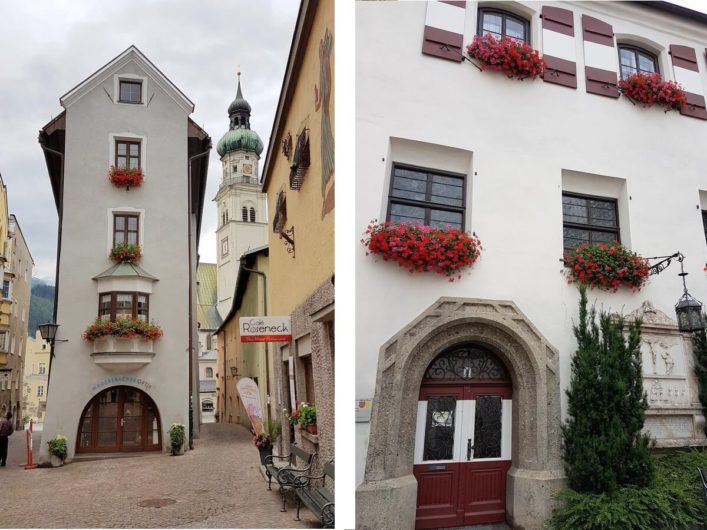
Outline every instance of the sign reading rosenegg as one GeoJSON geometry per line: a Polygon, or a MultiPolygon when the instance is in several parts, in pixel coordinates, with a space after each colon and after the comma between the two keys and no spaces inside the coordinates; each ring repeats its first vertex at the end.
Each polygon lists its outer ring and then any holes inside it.
{"type": "Polygon", "coordinates": [[[289,342],[292,340],[291,327],[291,318],[288,316],[272,316],[266,317],[240,317],[239,321],[241,342],[289,342]]]}

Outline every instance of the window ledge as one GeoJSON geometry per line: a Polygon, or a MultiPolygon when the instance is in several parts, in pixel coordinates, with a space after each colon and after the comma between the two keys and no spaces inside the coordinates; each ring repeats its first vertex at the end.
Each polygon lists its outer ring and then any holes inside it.
{"type": "Polygon", "coordinates": [[[318,435],[314,435],[303,429],[300,432],[301,436],[312,443],[318,445],[319,443],[319,439],[318,435]]]}

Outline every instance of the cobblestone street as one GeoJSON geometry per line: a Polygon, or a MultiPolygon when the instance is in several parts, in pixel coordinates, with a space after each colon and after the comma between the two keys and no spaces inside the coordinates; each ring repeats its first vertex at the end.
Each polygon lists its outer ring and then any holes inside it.
{"type": "MultiPolygon", "coordinates": [[[[18,431],[10,437],[10,448],[7,467],[0,468],[0,477],[3,485],[0,505],[3,513],[2,528],[38,527],[51,528],[105,527],[240,528],[318,528],[319,524],[309,512],[303,509],[300,522],[294,521],[295,505],[288,500],[288,512],[279,512],[280,498],[275,488],[269,492],[259,470],[258,452],[252,444],[251,435],[241,426],[214,424],[203,424],[200,438],[195,440],[195,449],[180,457],[158,454],[136,457],[74,462],[61,468],[26,470],[18,466],[25,462],[25,432],[18,431]]],[[[40,433],[35,433],[34,450],[38,452],[40,433]]]]}

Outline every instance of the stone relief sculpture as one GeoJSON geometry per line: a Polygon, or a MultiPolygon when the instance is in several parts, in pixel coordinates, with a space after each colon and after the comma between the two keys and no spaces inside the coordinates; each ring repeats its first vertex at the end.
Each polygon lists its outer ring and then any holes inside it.
{"type": "MultiPolygon", "coordinates": [[[[675,363],[672,357],[666,348],[661,352],[661,356],[665,364],[665,371],[666,375],[672,375],[673,370],[675,363]]],[[[664,346],[662,343],[659,345],[664,346]]]]}

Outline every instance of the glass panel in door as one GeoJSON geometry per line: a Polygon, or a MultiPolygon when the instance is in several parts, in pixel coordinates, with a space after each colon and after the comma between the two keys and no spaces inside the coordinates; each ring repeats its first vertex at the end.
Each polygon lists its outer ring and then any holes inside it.
{"type": "Polygon", "coordinates": [[[124,400],[122,424],[122,447],[127,449],[134,448],[140,448],[143,444],[142,432],[143,418],[143,408],[140,393],[136,390],[127,388],[123,390],[125,394],[124,400]]]}
{"type": "Polygon", "coordinates": [[[454,457],[454,450],[455,418],[457,399],[453,396],[430,396],[427,402],[427,413],[423,457],[423,461],[452,460],[454,457]]]}
{"type": "Polygon", "coordinates": [[[473,459],[492,458],[501,458],[502,410],[502,400],[501,396],[477,396],[476,399],[474,433],[474,444],[473,459]]]}
{"type": "Polygon", "coordinates": [[[117,447],[118,402],[118,389],[112,389],[102,393],[99,397],[97,419],[97,434],[96,447],[101,448],[108,448],[117,447]]]}

